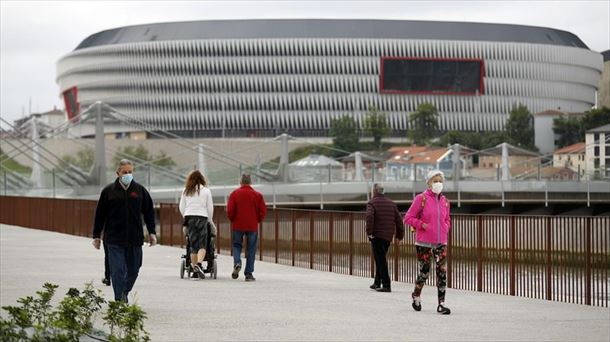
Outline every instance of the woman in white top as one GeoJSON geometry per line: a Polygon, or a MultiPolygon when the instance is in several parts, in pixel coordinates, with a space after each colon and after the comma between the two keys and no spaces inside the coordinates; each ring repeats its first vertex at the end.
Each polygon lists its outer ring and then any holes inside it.
{"type": "Polygon", "coordinates": [[[179,209],[185,220],[184,224],[186,227],[189,241],[191,264],[196,275],[197,273],[201,279],[205,278],[202,262],[205,258],[207,241],[207,228],[208,220],[212,220],[214,210],[211,192],[207,187],[207,183],[204,176],[198,170],[194,170],[188,176],[186,182],[184,191],[182,193],[179,205],[179,209]]]}

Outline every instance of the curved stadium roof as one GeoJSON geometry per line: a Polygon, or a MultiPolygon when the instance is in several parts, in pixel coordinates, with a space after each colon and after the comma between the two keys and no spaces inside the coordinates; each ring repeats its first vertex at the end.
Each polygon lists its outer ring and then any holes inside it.
{"type": "Polygon", "coordinates": [[[531,43],[588,48],[577,36],[569,32],[549,28],[519,25],[457,22],[426,21],[375,20],[332,19],[259,19],[255,20],[223,20],[159,23],[122,27],[103,31],[93,34],[81,42],[75,50],[98,46],[128,43],[179,40],[214,39],[292,38],[365,38],[388,39],[424,39],[531,43]]]}

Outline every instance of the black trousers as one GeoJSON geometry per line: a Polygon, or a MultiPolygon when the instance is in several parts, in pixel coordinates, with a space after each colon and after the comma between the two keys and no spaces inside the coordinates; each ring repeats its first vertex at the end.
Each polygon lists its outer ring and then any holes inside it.
{"type": "Polygon", "coordinates": [[[372,249],[376,267],[375,274],[375,278],[374,283],[378,285],[382,285],[384,287],[390,287],[390,280],[388,268],[388,264],[386,256],[390,246],[390,242],[379,238],[373,238],[371,241],[372,249]]]}
{"type": "Polygon", "coordinates": [[[104,242],[102,242],[104,251],[104,264],[105,268],[104,274],[104,278],[110,280],[110,269],[108,257],[108,248],[106,243],[104,242]]]}

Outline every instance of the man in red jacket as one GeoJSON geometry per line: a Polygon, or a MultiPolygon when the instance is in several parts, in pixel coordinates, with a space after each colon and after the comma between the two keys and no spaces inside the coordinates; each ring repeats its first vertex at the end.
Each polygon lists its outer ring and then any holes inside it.
{"type": "Polygon", "coordinates": [[[386,255],[389,249],[391,242],[394,237],[399,241],[403,239],[404,235],[404,228],[402,219],[395,203],[384,196],[384,189],[381,184],[375,183],[373,189],[373,198],[367,203],[366,224],[366,233],[371,243],[376,267],[374,283],[369,288],[381,292],[391,292],[390,280],[386,255]]]}
{"type": "Polygon", "coordinates": [[[266,205],[263,196],[251,187],[251,176],[248,174],[243,174],[240,183],[240,187],[231,193],[228,200],[227,209],[227,213],[228,217],[231,222],[234,265],[234,270],[232,274],[232,279],[237,279],[241,268],[241,256],[242,244],[244,235],[246,236],[247,242],[246,268],[244,273],[246,281],[255,281],[253,274],[256,255],[258,231],[258,224],[263,221],[266,214],[266,205]]]}

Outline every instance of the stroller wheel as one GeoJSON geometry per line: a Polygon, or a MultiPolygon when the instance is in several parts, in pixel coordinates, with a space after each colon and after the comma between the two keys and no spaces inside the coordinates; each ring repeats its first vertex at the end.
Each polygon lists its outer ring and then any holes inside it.
{"type": "Polygon", "coordinates": [[[183,258],[181,262],[180,273],[180,278],[184,278],[186,262],[183,258]]]}
{"type": "Polygon", "coordinates": [[[213,272],[213,276],[212,274],[213,279],[217,279],[217,263],[216,259],[214,259],[213,264],[214,269],[213,272]]]}

